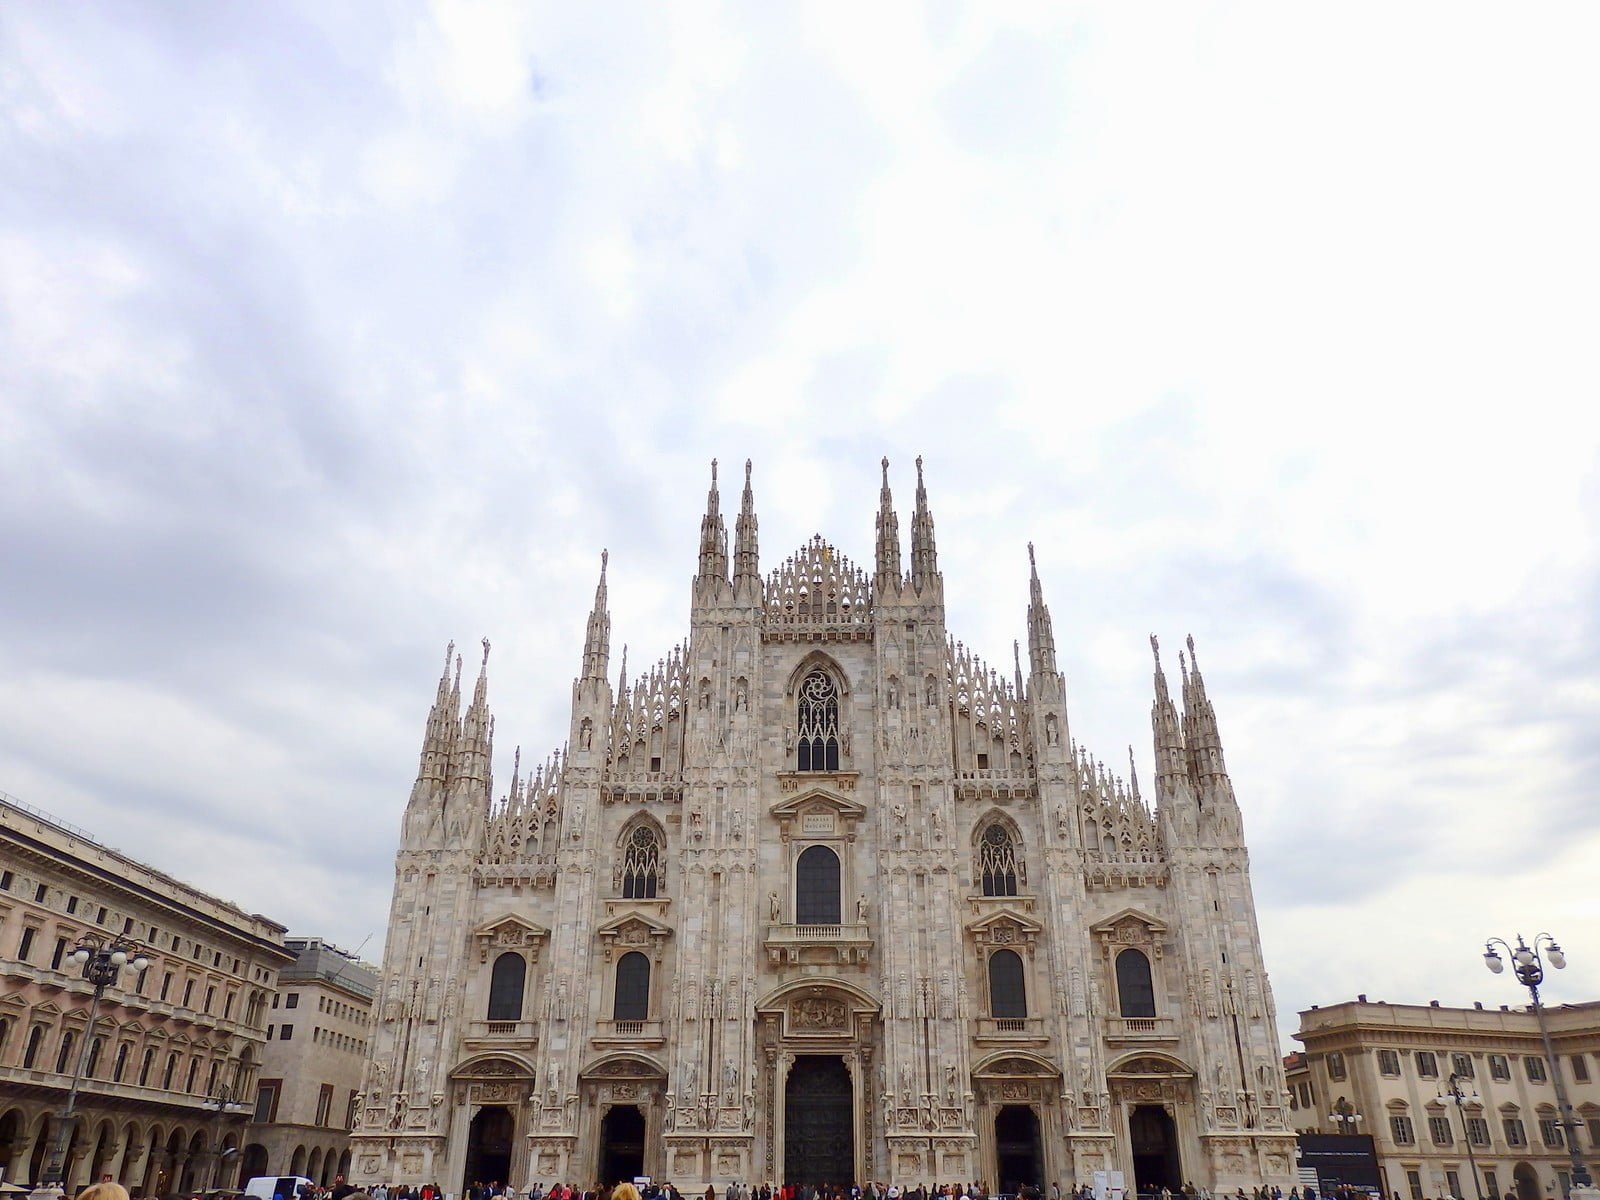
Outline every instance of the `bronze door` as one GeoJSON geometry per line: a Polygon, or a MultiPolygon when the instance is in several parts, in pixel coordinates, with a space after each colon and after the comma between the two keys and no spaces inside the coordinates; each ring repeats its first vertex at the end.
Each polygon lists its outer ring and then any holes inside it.
{"type": "Polygon", "coordinates": [[[784,1182],[796,1185],[819,1185],[829,1183],[846,1187],[854,1182],[853,1089],[848,1069],[838,1056],[798,1056],[789,1073],[785,1090],[784,1182]]]}

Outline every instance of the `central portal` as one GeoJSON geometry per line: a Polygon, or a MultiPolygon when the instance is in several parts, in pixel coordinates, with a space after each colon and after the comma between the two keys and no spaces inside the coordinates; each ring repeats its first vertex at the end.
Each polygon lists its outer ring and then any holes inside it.
{"type": "Polygon", "coordinates": [[[636,1105],[619,1105],[611,1108],[602,1119],[600,1140],[599,1181],[602,1185],[608,1187],[643,1175],[645,1141],[645,1119],[636,1105]]]}
{"type": "Polygon", "coordinates": [[[1139,1192],[1159,1192],[1163,1187],[1178,1193],[1183,1185],[1176,1132],[1172,1118],[1163,1107],[1142,1105],[1135,1108],[1128,1119],[1136,1185],[1139,1192]]]}
{"type": "Polygon", "coordinates": [[[854,1181],[855,1167],[853,1088],[848,1068],[839,1056],[799,1055],[788,1073],[785,1090],[784,1182],[797,1186],[831,1184],[848,1188],[854,1181]]]}

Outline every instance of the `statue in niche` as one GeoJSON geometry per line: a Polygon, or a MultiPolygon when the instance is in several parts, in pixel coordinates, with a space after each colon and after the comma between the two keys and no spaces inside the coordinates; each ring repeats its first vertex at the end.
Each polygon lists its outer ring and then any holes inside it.
{"type": "Polygon", "coordinates": [[[769,894],[768,900],[769,914],[769,920],[774,923],[780,922],[781,908],[779,895],[775,890],[769,894]]]}
{"type": "Polygon", "coordinates": [[[579,736],[580,747],[586,751],[592,748],[593,723],[590,718],[586,717],[581,721],[579,736]]]}
{"type": "Polygon", "coordinates": [[[947,1104],[953,1105],[957,1098],[957,1066],[953,1063],[947,1063],[944,1068],[945,1080],[945,1097],[947,1104]]]}
{"type": "Polygon", "coordinates": [[[899,1080],[902,1104],[909,1107],[912,1102],[912,1075],[910,1065],[902,1064],[899,1073],[899,1080]]]}
{"type": "Polygon", "coordinates": [[[740,712],[745,711],[747,707],[747,686],[745,680],[741,678],[738,682],[735,694],[735,711],[740,712]]]}
{"type": "Polygon", "coordinates": [[[887,707],[894,709],[899,709],[901,704],[898,678],[892,677],[888,680],[887,691],[887,707]]]}
{"type": "Polygon", "coordinates": [[[856,910],[858,923],[866,923],[869,915],[869,907],[866,895],[863,893],[858,896],[856,910]]]}

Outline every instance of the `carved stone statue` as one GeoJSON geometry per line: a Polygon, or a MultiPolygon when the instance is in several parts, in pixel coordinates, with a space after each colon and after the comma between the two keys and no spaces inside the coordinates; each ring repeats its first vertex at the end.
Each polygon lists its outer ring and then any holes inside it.
{"type": "Polygon", "coordinates": [[[857,921],[860,923],[866,923],[869,915],[869,907],[866,895],[863,893],[858,896],[856,908],[857,921]]]}
{"type": "Polygon", "coordinates": [[[768,900],[769,914],[769,920],[774,923],[780,922],[780,902],[779,895],[775,890],[769,894],[768,900]]]}

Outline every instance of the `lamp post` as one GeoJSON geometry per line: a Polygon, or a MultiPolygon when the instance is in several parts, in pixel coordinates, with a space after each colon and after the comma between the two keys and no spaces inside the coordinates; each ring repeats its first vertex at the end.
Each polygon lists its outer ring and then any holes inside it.
{"type": "Polygon", "coordinates": [[[71,1084],[44,1174],[36,1190],[54,1193],[62,1189],[65,1159],[76,1120],[77,1100],[99,1014],[99,1005],[106,988],[116,981],[125,967],[142,970],[149,965],[136,943],[116,937],[105,938],[92,933],[81,938],[68,958],[82,968],[83,975],[93,987],[89,1008],[89,1020],[79,1048],[71,1084]]]}
{"type": "Polygon", "coordinates": [[[1356,1125],[1363,1120],[1362,1114],[1355,1112],[1353,1107],[1345,1097],[1341,1096],[1335,1103],[1333,1107],[1333,1112],[1329,1114],[1329,1119],[1334,1122],[1339,1132],[1346,1135],[1352,1135],[1356,1133],[1356,1125]]]}
{"type": "Polygon", "coordinates": [[[1566,1194],[1573,1188],[1589,1189],[1593,1186],[1587,1168],[1580,1155],[1575,1134],[1579,1124],[1569,1102],[1559,1063],[1554,1052],[1538,988],[1544,979],[1544,960],[1557,970],[1565,968],[1565,954],[1551,935],[1540,932],[1529,947],[1520,934],[1514,949],[1502,938],[1489,938],[1483,960],[1490,971],[1497,974],[1503,972],[1505,964],[1495,949],[1496,945],[1503,947],[1512,963],[1515,976],[1529,991],[1541,1034],[1546,1059],[1556,1095],[1560,1119],[1571,1164],[1571,1182],[1566,1194]],[[1544,958],[1539,952],[1542,946],[1544,958]]]}
{"type": "Polygon", "coordinates": [[[1437,1096],[1440,1101],[1453,1104],[1458,1108],[1477,1200],[1485,1200],[1477,1168],[1470,1129],[1468,1128],[1465,1107],[1466,1103],[1482,1103],[1475,1092],[1464,1094],[1460,1087],[1460,1077],[1452,1072],[1448,1078],[1447,1090],[1437,1096]]]}

